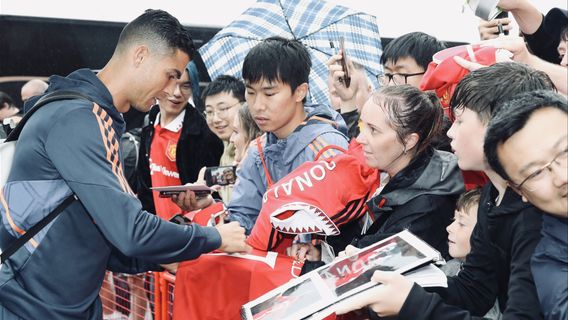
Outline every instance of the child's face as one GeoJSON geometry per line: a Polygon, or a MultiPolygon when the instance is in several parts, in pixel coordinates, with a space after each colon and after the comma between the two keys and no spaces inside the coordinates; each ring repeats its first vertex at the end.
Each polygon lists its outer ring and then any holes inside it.
{"type": "Polygon", "coordinates": [[[245,97],[249,106],[249,110],[255,122],[262,131],[274,133],[279,139],[286,138],[304,119],[303,105],[302,101],[307,91],[307,84],[299,85],[293,93],[290,85],[277,81],[270,82],[262,78],[258,83],[246,83],[246,93],[245,97]]]}
{"type": "Polygon", "coordinates": [[[467,108],[457,109],[455,115],[456,118],[447,134],[451,141],[451,147],[458,159],[458,164],[461,170],[472,170],[483,171],[487,169],[483,147],[485,135],[487,127],[479,118],[477,113],[467,108]]]}
{"type": "Polygon", "coordinates": [[[464,260],[471,249],[470,244],[470,237],[477,221],[477,212],[478,206],[473,204],[466,212],[459,210],[455,211],[454,221],[446,228],[448,235],[449,254],[454,258],[464,260]]]}

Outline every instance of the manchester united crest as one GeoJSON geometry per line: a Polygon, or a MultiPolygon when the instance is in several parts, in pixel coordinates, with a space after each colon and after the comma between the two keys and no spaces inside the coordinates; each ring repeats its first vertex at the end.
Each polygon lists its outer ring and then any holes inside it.
{"type": "Polygon", "coordinates": [[[176,154],[177,146],[176,142],[172,140],[169,140],[166,149],[166,157],[171,161],[175,162],[176,158],[176,154]]]}

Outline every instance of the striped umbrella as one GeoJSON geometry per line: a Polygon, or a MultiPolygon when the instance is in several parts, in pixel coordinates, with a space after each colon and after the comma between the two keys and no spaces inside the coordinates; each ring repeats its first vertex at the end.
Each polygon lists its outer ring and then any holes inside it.
{"type": "Polygon", "coordinates": [[[365,68],[367,78],[375,88],[379,87],[375,76],[383,70],[380,61],[382,49],[376,17],[341,6],[335,5],[319,0],[260,0],[218,33],[207,43],[199,49],[202,58],[212,79],[225,73],[240,78],[244,59],[249,50],[264,39],[273,36],[279,36],[290,39],[297,39],[307,47],[312,60],[309,85],[310,89],[308,102],[329,104],[329,93],[327,85],[328,70],[325,63],[337,50],[330,47],[330,39],[338,49],[340,36],[344,38],[346,54],[350,59],[365,68]]]}

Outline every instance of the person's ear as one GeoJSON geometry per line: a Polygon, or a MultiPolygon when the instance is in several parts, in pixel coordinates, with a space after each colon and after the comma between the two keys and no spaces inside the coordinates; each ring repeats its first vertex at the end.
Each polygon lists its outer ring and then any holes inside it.
{"type": "Polygon", "coordinates": [[[147,46],[143,45],[139,45],[134,48],[133,57],[133,62],[136,67],[138,67],[148,58],[149,54],[149,49],[147,46]]]}
{"type": "Polygon", "coordinates": [[[522,201],[525,202],[529,202],[527,197],[524,194],[523,190],[522,190],[515,186],[510,182],[507,182],[508,187],[509,187],[520,196],[522,197],[522,201]]]}
{"type": "Polygon", "coordinates": [[[368,80],[367,82],[367,92],[368,94],[372,94],[373,90],[373,88],[370,82],[368,80]]]}
{"type": "Polygon", "coordinates": [[[405,151],[407,152],[415,147],[419,141],[420,136],[416,133],[412,133],[405,138],[405,151]]]}
{"type": "Polygon", "coordinates": [[[305,97],[306,97],[308,92],[308,88],[309,88],[307,83],[302,83],[295,89],[294,94],[294,98],[296,102],[302,102],[305,97]]]}

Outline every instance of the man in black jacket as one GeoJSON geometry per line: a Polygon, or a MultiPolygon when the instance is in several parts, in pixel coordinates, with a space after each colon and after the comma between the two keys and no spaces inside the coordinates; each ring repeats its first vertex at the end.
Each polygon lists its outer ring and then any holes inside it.
{"type": "Polygon", "coordinates": [[[541,239],[531,259],[531,270],[539,296],[542,311],[546,319],[568,319],[568,203],[567,199],[568,185],[568,138],[567,134],[568,122],[568,105],[565,96],[551,91],[533,91],[524,93],[501,107],[491,120],[485,140],[484,149],[489,163],[494,170],[507,180],[512,187],[527,200],[546,213],[543,217],[541,235],[541,239]]]}
{"type": "Polygon", "coordinates": [[[451,144],[457,156],[460,168],[468,170],[483,170],[491,180],[483,189],[478,212],[478,221],[471,238],[471,252],[466,258],[462,271],[455,277],[448,278],[448,287],[440,290],[436,293],[429,293],[399,275],[377,271],[372,279],[383,284],[360,300],[357,306],[343,309],[344,311],[366,305],[382,316],[398,314],[400,319],[469,319],[475,316],[483,316],[493,305],[497,298],[504,319],[541,319],[538,297],[530,270],[530,258],[540,238],[541,211],[522,200],[519,195],[508,187],[506,181],[489,167],[483,153],[483,141],[492,112],[519,92],[538,89],[553,90],[553,84],[545,74],[520,64],[502,63],[474,71],[465,77],[458,85],[450,103],[457,118],[447,135],[453,140],[451,144]]]}
{"type": "Polygon", "coordinates": [[[217,166],[223,151],[223,145],[220,139],[209,129],[205,120],[195,107],[187,101],[192,97],[192,85],[187,67],[172,95],[159,97],[157,105],[152,108],[148,116],[150,121],[142,130],[140,150],[140,158],[138,166],[139,182],[137,190],[144,209],[165,219],[169,219],[181,210],[170,199],[160,198],[156,192],[152,192],[149,187],[194,183],[197,179],[199,170],[205,166],[217,166]]]}

